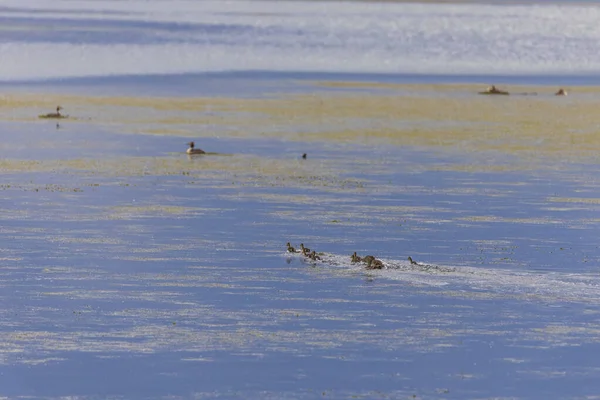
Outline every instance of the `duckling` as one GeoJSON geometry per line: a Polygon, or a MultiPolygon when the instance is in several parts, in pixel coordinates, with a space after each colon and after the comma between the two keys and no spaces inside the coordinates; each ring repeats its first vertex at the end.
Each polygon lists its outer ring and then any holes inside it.
{"type": "Polygon", "coordinates": [[[357,252],[354,252],[351,256],[351,262],[354,263],[360,262],[363,260],[357,254],[357,252]]]}
{"type": "Polygon", "coordinates": [[[203,154],[207,153],[203,150],[198,148],[195,148],[195,145],[193,141],[188,143],[189,147],[186,152],[188,154],[203,154]]]}
{"type": "Polygon", "coordinates": [[[303,243],[301,243],[300,246],[301,252],[306,256],[308,256],[310,254],[311,250],[308,248],[304,247],[303,243]]]}
{"type": "Polygon", "coordinates": [[[291,246],[290,242],[287,242],[287,251],[292,253],[296,253],[297,252],[295,248],[292,246],[291,246]]]}
{"type": "Polygon", "coordinates": [[[372,260],[371,258],[367,264],[366,269],[372,270],[373,269],[383,269],[384,267],[384,265],[382,261],[373,258],[372,260]]]}
{"type": "Polygon", "coordinates": [[[562,88],[561,88],[554,94],[557,96],[567,96],[567,91],[562,88]]]}
{"type": "Polygon", "coordinates": [[[307,155],[308,154],[304,153],[303,152],[302,159],[306,159],[307,157],[307,155]]]}
{"type": "Polygon", "coordinates": [[[409,262],[410,260],[411,265],[419,265],[418,262],[417,262],[412,259],[413,258],[409,256],[408,259],[409,262]]]}
{"type": "Polygon", "coordinates": [[[317,260],[321,260],[321,257],[318,256],[314,250],[309,254],[309,257],[310,259],[315,261],[317,260]]]}
{"type": "Polygon", "coordinates": [[[56,107],[56,113],[50,113],[43,115],[39,115],[39,118],[53,118],[57,119],[66,118],[69,116],[62,115],[60,112],[61,109],[63,109],[60,105],[56,107]]]}
{"type": "Polygon", "coordinates": [[[375,257],[371,255],[368,255],[362,258],[362,262],[364,262],[368,264],[368,263],[373,261],[374,259],[375,261],[375,257]]]}

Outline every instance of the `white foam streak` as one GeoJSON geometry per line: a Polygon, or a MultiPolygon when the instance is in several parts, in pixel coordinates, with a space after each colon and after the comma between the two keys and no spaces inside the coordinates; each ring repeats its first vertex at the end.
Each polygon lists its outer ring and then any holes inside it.
{"type": "Polygon", "coordinates": [[[411,265],[408,261],[388,259],[381,259],[387,268],[380,270],[366,270],[364,263],[351,264],[349,256],[345,256],[327,253],[321,256],[322,261],[312,262],[298,254],[294,255],[308,263],[313,263],[325,269],[330,268],[343,269],[372,275],[379,278],[400,281],[415,286],[442,288],[451,292],[462,293],[466,296],[475,296],[494,298],[499,296],[508,298],[525,299],[535,299],[552,302],[597,303],[600,299],[600,277],[595,275],[575,274],[556,272],[549,273],[523,272],[511,270],[479,267],[451,266],[445,266],[422,263],[418,265],[411,265]]]}
{"type": "Polygon", "coordinates": [[[250,70],[382,73],[472,74],[477,73],[517,74],[562,73],[599,73],[600,67],[600,6],[523,5],[505,6],[477,4],[403,4],[381,3],[237,1],[82,1],[56,0],[49,9],[48,2],[7,0],[2,3],[0,15],[6,21],[0,27],[0,76],[4,79],[40,79],[57,77],[250,70]]]}

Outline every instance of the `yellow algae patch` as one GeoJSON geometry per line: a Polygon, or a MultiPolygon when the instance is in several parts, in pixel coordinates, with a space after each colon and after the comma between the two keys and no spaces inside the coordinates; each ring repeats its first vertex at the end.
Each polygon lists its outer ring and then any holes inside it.
{"type": "Polygon", "coordinates": [[[146,206],[124,206],[112,207],[113,214],[122,215],[158,215],[156,214],[165,215],[165,214],[176,215],[194,214],[198,211],[196,209],[191,207],[173,206],[148,205],[146,206]]]}
{"type": "Polygon", "coordinates": [[[454,219],[461,221],[480,222],[501,222],[505,223],[526,224],[559,224],[565,222],[557,219],[543,218],[509,218],[494,216],[468,216],[466,217],[459,217],[454,219]]]}
{"type": "Polygon", "coordinates": [[[568,159],[597,158],[600,150],[600,114],[597,110],[600,99],[600,87],[577,88],[566,97],[552,96],[556,88],[527,86],[507,86],[502,88],[514,93],[537,93],[537,95],[481,96],[476,93],[486,85],[441,85],[391,84],[360,82],[311,82],[316,91],[309,94],[282,94],[276,98],[186,98],[49,95],[10,94],[0,97],[0,119],[11,120],[22,118],[37,119],[37,114],[61,104],[70,115],[80,120],[97,124],[110,124],[115,129],[128,133],[195,137],[212,136],[251,138],[275,137],[306,142],[312,141],[345,143],[405,145],[450,148],[465,152],[492,151],[532,158],[551,156],[568,159]],[[334,91],[335,87],[349,90],[334,91]]]}
{"type": "MultiPolygon", "coordinates": [[[[313,165],[292,160],[281,160],[250,156],[216,157],[212,156],[195,158],[182,154],[165,157],[118,157],[102,159],[90,159],[86,158],[31,161],[13,160],[7,159],[0,161],[0,172],[41,172],[64,171],[82,172],[94,175],[115,176],[175,175],[185,175],[197,179],[202,179],[210,176],[205,172],[222,173],[247,174],[279,176],[295,176],[297,180],[316,181],[325,179],[324,176],[332,176],[334,172],[322,165],[313,165]]],[[[49,185],[53,187],[59,185],[49,185]]]]}
{"type": "Polygon", "coordinates": [[[600,204],[600,198],[566,198],[556,197],[552,197],[548,200],[554,202],[575,203],[596,204],[600,204]]]}
{"type": "Polygon", "coordinates": [[[101,238],[95,238],[91,237],[87,238],[81,237],[58,237],[54,236],[47,239],[50,242],[69,243],[92,244],[109,244],[116,245],[125,244],[125,242],[119,239],[107,237],[101,238]]]}

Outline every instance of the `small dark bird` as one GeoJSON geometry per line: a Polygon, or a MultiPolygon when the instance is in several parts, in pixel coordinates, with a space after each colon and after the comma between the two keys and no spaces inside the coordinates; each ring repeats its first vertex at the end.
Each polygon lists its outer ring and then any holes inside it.
{"type": "Polygon", "coordinates": [[[42,115],[39,115],[39,118],[56,119],[68,118],[67,117],[67,116],[61,114],[60,111],[60,110],[64,109],[60,106],[57,106],[56,108],[56,112],[54,113],[50,113],[42,115]]]}
{"type": "Polygon", "coordinates": [[[417,265],[419,264],[415,261],[409,256],[408,259],[409,262],[410,260],[411,265],[417,265]]]}
{"type": "Polygon", "coordinates": [[[307,154],[305,153],[303,153],[302,158],[305,159],[307,158],[307,154]]]}
{"type": "Polygon", "coordinates": [[[363,260],[357,254],[357,252],[354,252],[351,256],[351,262],[353,263],[360,262],[363,260]]]}
{"type": "Polygon", "coordinates": [[[314,250],[310,253],[309,258],[315,261],[317,260],[321,260],[321,257],[318,256],[314,250]]]}
{"type": "Polygon", "coordinates": [[[292,253],[296,253],[297,252],[295,248],[292,246],[291,246],[290,242],[287,242],[287,251],[292,253]]]}

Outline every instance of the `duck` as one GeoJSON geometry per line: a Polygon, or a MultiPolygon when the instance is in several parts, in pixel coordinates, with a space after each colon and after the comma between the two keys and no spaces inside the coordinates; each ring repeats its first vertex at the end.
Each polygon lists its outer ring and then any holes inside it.
{"type": "Polygon", "coordinates": [[[375,257],[371,255],[368,255],[362,258],[362,262],[364,262],[368,264],[369,263],[373,261],[374,259],[375,261],[375,257]]]}
{"type": "Polygon", "coordinates": [[[509,92],[497,89],[494,84],[493,86],[488,87],[485,91],[481,92],[478,93],[481,94],[488,94],[505,95],[509,95],[509,92]]]}
{"type": "Polygon", "coordinates": [[[361,257],[358,256],[356,250],[351,256],[351,262],[354,263],[360,262],[362,261],[361,257]]]}
{"type": "Polygon", "coordinates": [[[307,154],[305,153],[302,154],[302,159],[306,159],[307,158],[307,154]]]}
{"type": "Polygon", "coordinates": [[[287,251],[292,253],[296,253],[297,252],[295,248],[289,243],[291,242],[287,242],[287,251]]]}
{"type": "Polygon", "coordinates": [[[60,105],[56,107],[56,112],[54,113],[50,113],[43,115],[39,115],[39,118],[53,118],[57,119],[66,118],[69,116],[63,115],[59,112],[63,109],[60,105]]]}
{"type": "Polygon", "coordinates": [[[373,258],[372,260],[371,258],[367,264],[366,269],[372,270],[373,269],[383,269],[384,267],[384,266],[383,262],[377,259],[373,258]]]}
{"type": "Polygon", "coordinates": [[[310,253],[309,257],[310,259],[315,261],[320,260],[321,260],[321,257],[317,255],[315,251],[314,250],[310,253]]]}
{"type": "Polygon", "coordinates": [[[408,259],[409,262],[410,260],[411,265],[418,265],[418,262],[417,262],[412,259],[413,258],[409,256],[408,259]]]}
{"type": "Polygon", "coordinates": [[[561,88],[554,94],[557,96],[567,96],[567,91],[562,88],[561,88]]]}
{"type": "Polygon", "coordinates": [[[188,154],[203,154],[207,153],[203,150],[198,148],[195,148],[195,145],[193,141],[187,143],[189,147],[186,152],[188,154]]]}
{"type": "Polygon", "coordinates": [[[304,247],[303,243],[301,243],[300,246],[301,252],[306,256],[308,256],[310,254],[311,250],[308,248],[304,247]]]}

